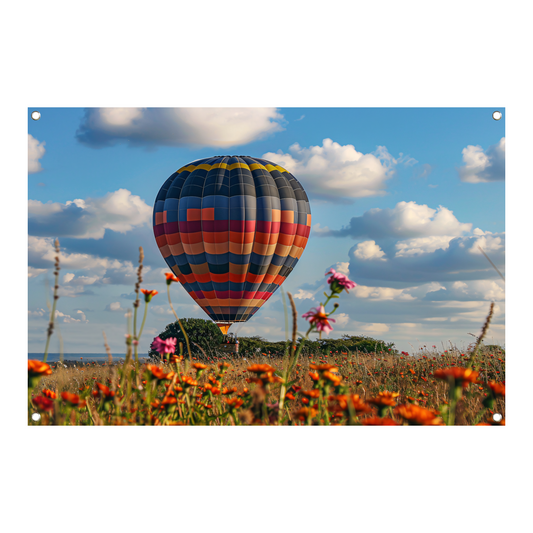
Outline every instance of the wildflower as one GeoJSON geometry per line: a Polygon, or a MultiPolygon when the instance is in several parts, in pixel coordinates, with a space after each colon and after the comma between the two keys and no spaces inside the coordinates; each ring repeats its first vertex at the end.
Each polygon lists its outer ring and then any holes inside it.
{"type": "Polygon", "coordinates": [[[302,421],[307,420],[305,419],[310,419],[316,416],[318,412],[316,409],[307,407],[303,407],[299,410],[294,415],[302,421]]]}
{"type": "Polygon", "coordinates": [[[197,386],[198,384],[198,382],[191,377],[189,376],[182,376],[181,379],[185,386],[197,386]]]}
{"type": "Polygon", "coordinates": [[[453,368],[444,368],[436,370],[433,375],[437,378],[444,380],[453,381],[458,387],[461,386],[465,388],[471,383],[475,383],[480,373],[467,368],[457,367],[453,368]]]}
{"type": "Polygon", "coordinates": [[[335,386],[337,386],[341,383],[342,379],[339,375],[334,374],[331,372],[327,371],[323,373],[323,377],[329,381],[335,386]]]}
{"type": "MultiPolygon", "coordinates": [[[[115,394],[115,391],[110,390],[109,387],[97,382],[96,385],[100,392],[104,397],[107,400],[111,399],[115,394]]],[[[92,393],[96,396],[98,393],[96,390],[92,393]],[[95,395],[94,392],[97,392],[97,394],[95,395]]]]}
{"type": "Polygon", "coordinates": [[[291,392],[287,392],[289,393],[286,393],[285,398],[291,400],[296,400],[296,398],[291,392]]]}
{"type": "Polygon", "coordinates": [[[145,302],[148,303],[151,301],[152,297],[158,294],[158,291],[156,290],[151,290],[141,289],[141,292],[144,294],[145,302]]]}
{"type": "Polygon", "coordinates": [[[48,398],[52,399],[56,399],[57,398],[57,394],[53,391],[48,389],[43,389],[42,392],[42,394],[48,398]]]}
{"type": "Polygon", "coordinates": [[[49,365],[43,362],[36,360],[28,360],[28,383],[29,387],[35,387],[39,381],[43,376],[52,374],[52,370],[49,365]]]}
{"type": "Polygon", "coordinates": [[[226,398],[225,401],[232,409],[236,409],[243,405],[244,402],[245,401],[239,398],[229,398],[231,399],[226,398]]]}
{"type": "Polygon", "coordinates": [[[365,425],[372,425],[395,426],[400,425],[392,419],[387,417],[370,417],[362,420],[362,424],[365,425]]]}
{"type": "Polygon", "coordinates": [[[303,390],[302,389],[301,394],[309,398],[313,398],[315,399],[319,398],[320,394],[320,391],[317,389],[312,389],[310,390],[303,390]]]}
{"type": "Polygon", "coordinates": [[[85,400],[80,402],[80,398],[78,395],[70,393],[65,391],[61,393],[61,398],[68,403],[73,406],[84,407],[86,404],[85,400]]]}
{"type": "Polygon", "coordinates": [[[54,406],[54,402],[49,398],[44,396],[38,396],[32,399],[32,401],[35,407],[41,411],[52,411],[54,406]]]}
{"type": "Polygon", "coordinates": [[[171,380],[175,373],[173,372],[166,373],[163,369],[155,365],[148,364],[147,366],[146,364],[146,369],[150,372],[151,372],[153,378],[157,380],[171,380]]]}
{"type": "Polygon", "coordinates": [[[247,368],[247,371],[256,373],[258,374],[271,372],[275,372],[275,368],[267,364],[255,364],[247,368]]]}
{"type": "Polygon", "coordinates": [[[169,285],[173,282],[179,282],[179,279],[172,273],[165,273],[166,281],[167,285],[169,285]]]}
{"type": "Polygon", "coordinates": [[[436,416],[435,412],[414,404],[403,404],[395,407],[394,413],[399,415],[407,421],[409,425],[445,425],[440,418],[436,416]]]}
{"type": "Polygon", "coordinates": [[[353,288],[357,285],[354,281],[349,280],[347,276],[338,272],[331,268],[325,275],[331,275],[331,277],[327,280],[331,287],[332,292],[337,293],[341,293],[344,289],[349,294],[349,289],[353,288]]]}
{"type": "Polygon", "coordinates": [[[208,366],[202,363],[193,363],[192,366],[194,368],[197,370],[203,370],[208,368],[208,366]]]}
{"type": "Polygon", "coordinates": [[[335,322],[335,319],[329,319],[325,313],[325,309],[323,305],[316,308],[313,308],[301,316],[310,322],[310,324],[315,325],[318,331],[323,331],[329,334],[333,329],[328,321],[335,322]]]}
{"type": "Polygon", "coordinates": [[[505,397],[505,384],[500,383],[493,381],[489,381],[488,385],[491,390],[492,394],[496,397],[505,397]]]}
{"type": "Polygon", "coordinates": [[[396,406],[396,399],[399,395],[399,392],[380,391],[377,397],[371,398],[366,401],[377,406],[396,406]]]}
{"type": "Polygon", "coordinates": [[[313,381],[318,381],[319,379],[319,374],[316,372],[309,372],[309,375],[313,381]]]}
{"type": "Polygon", "coordinates": [[[157,336],[152,343],[152,348],[161,354],[166,353],[170,354],[175,352],[177,342],[177,338],[169,338],[164,340],[157,336]]]}
{"type": "Polygon", "coordinates": [[[170,363],[172,363],[176,364],[181,362],[182,360],[183,362],[183,356],[179,356],[175,354],[171,354],[170,357],[170,363]]]}
{"type": "Polygon", "coordinates": [[[222,394],[224,395],[228,395],[233,393],[237,391],[237,389],[236,387],[230,388],[224,387],[222,390],[222,394]]]}

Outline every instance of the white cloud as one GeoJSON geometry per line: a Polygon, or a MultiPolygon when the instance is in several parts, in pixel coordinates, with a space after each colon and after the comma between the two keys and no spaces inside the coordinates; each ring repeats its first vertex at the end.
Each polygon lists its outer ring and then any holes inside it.
{"type": "Polygon", "coordinates": [[[358,285],[352,290],[356,298],[379,300],[395,300],[404,301],[415,300],[416,298],[408,293],[406,289],[396,289],[388,287],[374,287],[362,285],[358,285]]]}
{"type": "Polygon", "coordinates": [[[122,308],[120,302],[114,302],[109,304],[108,304],[105,309],[105,310],[115,312],[122,312],[126,310],[122,308]]]}
{"type": "Polygon", "coordinates": [[[433,252],[438,249],[448,249],[449,243],[455,236],[444,236],[436,236],[416,238],[403,241],[397,242],[395,246],[398,251],[395,255],[397,257],[410,256],[433,252]]]}
{"type": "Polygon", "coordinates": [[[223,147],[228,147],[246,144],[262,138],[267,135],[283,129],[280,123],[284,117],[274,108],[96,108],[87,110],[77,133],[78,140],[93,146],[111,145],[120,142],[128,142],[134,145],[161,145],[172,146],[189,145],[223,147]]]}
{"type": "Polygon", "coordinates": [[[32,310],[28,310],[28,316],[31,317],[40,318],[48,314],[46,310],[41,308],[40,309],[32,310]]]}
{"type": "Polygon", "coordinates": [[[502,238],[498,236],[484,235],[479,238],[475,240],[471,248],[469,248],[469,252],[473,254],[482,254],[480,247],[485,253],[490,252],[503,251],[503,247],[502,238]]]}
{"type": "Polygon", "coordinates": [[[469,145],[462,150],[464,165],[458,169],[461,181],[471,183],[475,183],[501,181],[505,179],[505,137],[502,137],[498,143],[489,147],[485,152],[481,146],[469,145]]]}
{"type": "Polygon", "coordinates": [[[311,299],[314,297],[314,293],[306,290],[299,289],[297,293],[294,294],[294,298],[303,300],[307,299],[311,299]]]}
{"type": "Polygon", "coordinates": [[[359,323],[357,329],[359,331],[372,334],[379,334],[383,333],[388,332],[390,328],[387,324],[381,323],[359,323]]]}
{"type": "Polygon", "coordinates": [[[348,314],[344,313],[338,313],[340,314],[335,314],[331,316],[336,320],[335,324],[337,327],[341,327],[347,325],[350,320],[350,318],[348,314]]]}
{"type": "Polygon", "coordinates": [[[423,300],[434,301],[505,301],[505,288],[503,280],[472,280],[467,282],[457,281],[450,283],[445,283],[443,287],[437,290],[432,291],[428,291],[423,300]]]}
{"type": "Polygon", "coordinates": [[[28,136],[28,173],[30,174],[39,172],[43,170],[41,164],[39,160],[44,156],[45,152],[45,147],[44,149],[45,142],[40,142],[36,139],[30,134],[28,136]]]}
{"type": "Polygon", "coordinates": [[[43,273],[47,271],[47,269],[43,269],[35,268],[31,266],[29,266],[28,269],[28,278],[33,278],[38,276],[43,273]]]}
{"type": "Polygon", "coordinates": [[[29,200],[28,204],[29,224],[29,235],[45,236],[50,235],[87,239],[101,239],[104,235],[106,229],[122,233],[126,233],[136,227],[150,224],[152,215],[152,208],[145,203],[140,197],[132,194],[129,190],[119,189],[100,198],[77,199],[64,203],[45,203],[35,200],[29,200]]]}
{"type": "Polygon", "coordinates": [[[76,313],[77,318],[71,316],[63,313],[56,309],[55,314],[55,320],[65,323],[85,323],[89,322],[85,315],[81,310],[77,310],[76,313]]]}
{"type": "Polygon", "coordinates": [[[371,260],[377,260],[386,261],[385,253],[381,250],[380,246],[376,244],[376,242],[372,240],[359,243],[354,250],[353,255],[357,258],[364,261],[371,260]]]}
{"type": "Polygon", "coordinates": [[[385,182],[393,176],[394,168],[398,161],[389,154],[385,147],[378,147],[374,153],[363,154],[357,151],[353,145],[342,145],[326,137],[321,146],[312,146],[305,148],[296,143],[289,147],[289,153],[283,153],[281,149],[276,153],[270,152],[263,154],[264,158],[280,165],[291,173],[304,184],[306,190],[309,194],[319,198],[339,201],[371,196],[380,196],[384,195],[385,182]]]}
{"type": "Polygon", "coordinates": [[[393,208],[382,209],[378,208],[370,209],[361,216],[352,218],[348,226],[338,230],[319,229],[318,234],[322,236],[330,235],[339,237],[348,236],[355,238],[366,236],[375,239],[393,237],[406,239],[433,236],[457,236],[472,230],[472,223],[460,223],[450,210],[443,206],[433,209],[425,205],[420,205],[413,201],[401,201],[393,208]]]}

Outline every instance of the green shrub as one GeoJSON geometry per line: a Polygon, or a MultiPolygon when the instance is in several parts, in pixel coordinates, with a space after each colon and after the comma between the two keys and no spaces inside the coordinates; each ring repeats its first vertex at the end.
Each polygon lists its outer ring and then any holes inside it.
{"type": "MultiPolygon", "coordinates": [[[[213,356],[216,350],[223,340],[223,335],[217,325],[210,320],[194,318],[185,318],[180,320],[189,338],[191,353],[195,355],[203,356],[202,352],[195,344],[199,345],[205,351],[208,356],[213,356]]],[[[158,335],[163,340],[173,337],[177,339],[176,353],[179,353],[179,343],[183,342],[183,354],[187,355],[187,345],[185,339],[178,322],[177,321],[167,325],[164,331],[158,335]]],[[[150,346],[149,356],[155,359],[159,359],[160,355],[150,346]]]]}

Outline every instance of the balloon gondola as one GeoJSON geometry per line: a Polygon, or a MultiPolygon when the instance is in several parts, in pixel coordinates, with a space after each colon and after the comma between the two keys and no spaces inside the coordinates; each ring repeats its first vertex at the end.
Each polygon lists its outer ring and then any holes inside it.
{"type": "Polygon", "coordinates": [[[295,267],[307,243],[311,225],[311,214],[309,200],[302,186],[292,174],[279,165],[266,160],[244,156],[216,156],[189,163],[176,171],[165,181],[156,198],[153,215],[153,229],[157,244],[165,261],[188,293],[225,334],[233,323],[248,321],[275,292],[295,267]]]}

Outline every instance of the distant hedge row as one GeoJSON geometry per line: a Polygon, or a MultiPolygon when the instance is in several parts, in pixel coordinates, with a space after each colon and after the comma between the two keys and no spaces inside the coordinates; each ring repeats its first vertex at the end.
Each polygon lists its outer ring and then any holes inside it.
{"type": "MultiPolygon", "coordinates": [[[[306,341],[302,353],[306,355],[326,354],[337,351],[370,353],[380,351],[394,353],[398,353],[394,347],[394,343],[390,343],[365,336],[345,335],[341,339],[325,338],[318,340],[306,341]]],[[[200,346],[209,357],[216,355],[219,346],[223,340],[223,336],[216,324],[209,320],[193,318],[183,318],[181,322],[188,335],[190,342],[191,352],[202,358],[203,354],[198,346],[200,346]]],[[[287,341],[272,342],[259,336],[239,337],[239,354],[243,356],[250,356],[264,353],[273,356],[284,354],[287,341]]],[[[183,343],[183,352],[187,350],[184,337],[177,321],[167,325],[165,330],[158,335],[163,340],[173,336],[183,343]]],[[[159,354],[151,348],[148,355],[153,358],[158,358],[159,354]]]]}

